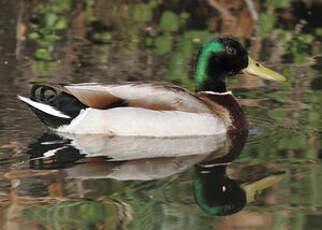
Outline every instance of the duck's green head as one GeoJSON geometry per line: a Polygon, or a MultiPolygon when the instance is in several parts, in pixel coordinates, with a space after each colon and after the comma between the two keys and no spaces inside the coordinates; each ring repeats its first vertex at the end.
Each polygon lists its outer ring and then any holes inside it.
{"type": "Polygon", "coordinates": [[[211,90],[217,92],[226,92],[225,78],[229,76],[235,75],[242,72],[260,77],[267,80],[285,81],[285,78],[281,75],[265,67],[256,61],[249,57],[247,52],[243,46],[237,41],[231,38],[223,37],[225,38],[218,38],[205,43],[201,49],[196,67],[195,78],[197,87],[196,88],[197,91],[204,90],[211,90]]]}

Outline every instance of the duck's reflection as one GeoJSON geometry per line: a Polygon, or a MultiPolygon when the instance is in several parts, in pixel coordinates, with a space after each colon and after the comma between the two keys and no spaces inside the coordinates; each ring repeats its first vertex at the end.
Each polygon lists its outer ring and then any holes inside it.
{"type": "Polygon", "coordinates": [[[230,179],[226,174],[226,165],[220,165],[218,166],[214,166],[210,168],[197,167],[197,173],[196,177],[194,181],[194,192],[195,198],[200,207],[206,212],[213,215],[227,215],[235,213],[243,208],[246,204],[246,193],[240,186],[236,181],[230,179]]]}
{"type": "Polygon", "coordinates": [[[228,136],[225,150],[225,154],[219,157],[208,158],[196,165],[196,173],[194,181],[194,195],[197,203],[203,210],[209,214],[222,216],[225,215],[229,215],[237,212],[243,208],[246,204],[246,192],[241,188],[239,183],[235,180],[230,179],[226,174],[227,165],[239,156],[244,146],[247,139],[247,133],[242,133],[240,134],[232,135],[228,136]]]}
{"type": "Polygon", "coordinates": [[[77,178],[85,181],[93,179],[108,178],[120,181],[145,181],[162,179],[182,172],[194,166],[195,174],[193,181],[193,188],[195,200],[202,210],[213,215],[228,215],[238,212],[249,202],[253,201],[256,194],[280,180],[280,176],[272,179],[265,178],[248,184],[231,179],[226,174],[226,169],[230,162],[238,157],[247,139],[247,132],[229,136],[225,135],[170,138],[126,137],[112,137],[104,135],[73,135],[46,133],[36,143],[32,144],[28,152],[31,156],[30,167],[34,169],[60,169],[65,178],[77,178]]]}
{"type": "Polygon", "coordinates": [[[176,174],[185,170],[200,162],[213,153],[217,158],[225,155],[226,135],[188,137],[182,138],[162,138],[140,137],[112,137],[104,135],[57,135],[53,133],[46,133],[40,138],[38,142],[31,145],[31,149],[27,152],[31,155],[31,167],[34,169],[44,169],[63,168],[68,177],[79,178],[111,178],[119,180],[150,180],[159,179],[176,174]]]}
{"type": "Polygon", "coordinates": [[[226,169],[227,165],[213,165],[210,167],[204,167],[196,166],[196,177],[194,181],[194,193],[196,201],[203,210],[209,214],[221,216],[234,214],[239,211],[248,203],[255,201],[255,198],[265,189],[279,182],[282,178],[283,172],[275,172],[251,182],[246,182],[242,183],[241,181],[233,180],[228,177],[226,173],[226,169]]]}

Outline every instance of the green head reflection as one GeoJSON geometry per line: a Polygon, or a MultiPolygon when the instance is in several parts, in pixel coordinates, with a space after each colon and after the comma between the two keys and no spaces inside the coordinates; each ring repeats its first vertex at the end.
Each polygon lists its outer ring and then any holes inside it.
{"type": "Polygon", "coordinates": [[[226,174],[226,169],[227,165],[218,164],[209,166],[205,165],[196,167],[197,170],[196,177],[193,184],[195,200],[202,210],[211,215],[222,216],[234,214],[241,210],[245,205],[254,202],[256,199],[256,195],[262,194],[262,191],[279,182],[283,177],[284,173],[283,171],[270,173],[264,176],[260,176],[258,179],[242,183],[238,181],[230,179],[226,174]]]}
{"type": "Polygon", "coordinates": [[[208,169],[206,168],[197,168],[197,176],[194,182],[194,194],[196,201],[201,208],[207,213],[213,215],[221,216],[230,215],[237,212],[243,208],[246,204],[246,192],[239,186],[237,182],[228,178],[225,173],[226,166],[216,166],[208,169]]]}

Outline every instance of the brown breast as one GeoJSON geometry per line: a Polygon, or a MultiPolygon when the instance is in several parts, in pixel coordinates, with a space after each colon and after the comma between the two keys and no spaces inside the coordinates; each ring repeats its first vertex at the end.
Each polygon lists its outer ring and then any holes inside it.
{"type": "Polygon", "coordinates": [[[230,93],[226,92],[227,93],[215,93],[202,91],[196,93],[201,99],[205,101],[213,112],[215,114],[224,121],[227,127],[227,134],[235,133],[245,132],[248,128],[248,123],[244,112],[234,96],[230,93]]]}

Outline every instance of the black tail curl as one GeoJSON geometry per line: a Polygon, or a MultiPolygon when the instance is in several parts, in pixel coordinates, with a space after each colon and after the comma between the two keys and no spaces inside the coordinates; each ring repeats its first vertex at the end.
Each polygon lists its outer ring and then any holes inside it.
{"type": "Polygon", "coordinates": [[[75,97],[62,91],[58,91],[52,87],[46,85],[38,84],[34,84],[31,90],[30,99],[43,104],[49,105],[53,107],[57,110],[64,114],[69,116],[70,118],[57,117],[37,109],[38,108],[30,107],[33,111],[39,118],[43,122],[49,127],[56,128],[60,126],[65,124],[69,124],[73,118],[75,118],[79,114],[81,110],[88,107],[83,104],[75,97]]]}
{"type": "Polygon", "coordinates": [[[47,104],[51,104],[49,103],[57,96],[57,92],[55,89],[48,86],[38,84],[34,84],[31,90],[31,95],[30,99],[34,100],[35,101],[47,104]],[[46,93],[49,92],[48,91],[52,93],[50,94],[46,93]]]}

